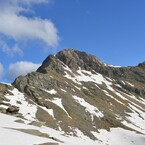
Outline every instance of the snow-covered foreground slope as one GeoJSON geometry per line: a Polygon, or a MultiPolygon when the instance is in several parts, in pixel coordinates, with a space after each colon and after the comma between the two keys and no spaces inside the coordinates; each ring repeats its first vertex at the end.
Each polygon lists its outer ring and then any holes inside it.
{"type": "Polygon", "coordinates": [[[37,127],[20,123],[15,122],[18,118],[3,114],[0,113],[0,145],[30,145],[46,143],[57,143],[60,145],[78,145],[82,144],[87,145],[133,145],[144,145],[145,140],[145,136],[134,132],[119,128],[112,128],[109,132],[105,130],[99,130],[99,132],[91,132],[99,139],[95,141],[91,140],[80,132],[80,131],[76,129],[76,133],[77,132],[79,137],[67,136],[62,133],[64,132],[57,131],[53,129],[51,129],[47,127],[41,126],[43,127],[37,127]],[[50,138],[46,137],[38,137],[36,133],[36,135],[32,135],[27,133],[24,133],[16,129],[36,130],[42,133],[43,134],[48,134],[50,138]],[[54,138],[60,140],[58,141],[54,141],[54,138]]]}
{"type": "Polygon", "coordinates": [[[50,139],[48,139],[32,135],[21,132],[16,130],[17,129],[35,129],[37,128],[32,126],[19,123],[17,123],[14,121],[18,119],[18,118],[10,116],[4,114],[0,114],[0,144],[3,145],[30,145],[42,143],[50,141],[50,139]]]}

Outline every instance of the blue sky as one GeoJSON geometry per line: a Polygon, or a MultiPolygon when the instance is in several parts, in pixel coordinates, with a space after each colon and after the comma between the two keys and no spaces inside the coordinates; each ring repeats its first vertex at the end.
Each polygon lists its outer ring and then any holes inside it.
{"type": "Polygon", "coordinates": [[[43,60],[50,54],[54,54],[63,49],[68,48],[74,48],[94,55],[104,62],[108,64],[118,65],[121,66],[136,65],[141,62],[145,61],[145,0],[36,0],[1,0],[0,3],[0,75],[0,81],[13,81],[15,77],[21,74],[25,74],[34,70],[39,67],[43,60]]]}

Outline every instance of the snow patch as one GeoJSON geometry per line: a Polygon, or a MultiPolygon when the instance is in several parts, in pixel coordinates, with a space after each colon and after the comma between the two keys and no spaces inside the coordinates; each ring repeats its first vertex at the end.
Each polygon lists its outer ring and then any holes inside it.
{"type": "Polygon", "coordinates": [[[11,90],[8,91],[12,92],[13,95],[10,95],[8,94],[4,96],[8,99],[9,99],[9,103],[12,105],[14,105],[18,107],[19,107],[19,113],[21,113],[25,119],[29,120],[30,121],[34,121],[36,118],[37,106],[32,104],[28,103],[24,96],[25,95],[17,90],[19,89],[13,88],[15,89],[11,91],[11,90]]]}
{"type": "Polygon", "coordinates": [[[113,99],[117,102],[123,105],[125,105],[120,101],[118,100],[107,92],[108,91],[104,90],[102,91],[108,96],[113,99]]]}
{"type": "Polygon", "coordinates": [[[100,112],[98,108],[92,105],[87,102],[82,98],[76,96],[72,96],[75,100],[75,101],[85,108],[85,110],[91,114],[91,117],[93,121],[93,116],[101,117],[102,118],[104,116],[102,112],[101,111],[100,112]]]}
{"type": "Polygon", "coordinates": [[[144,135],[138,134],[135,132],[127,130],[120,128],[111,128],[109,133],[108,131],[103,129],[99,130],[99,134],[98,132],[91,132],[99,141],[98,145],[117,145],[115,144],[120,145],[144,145],[145,137],[144,135]]]}
{"type": "Polygon", "coordinates": [[[55,94],[53,95],[57,94],[57,91],[53,89],[51,90],[43,90],[46,92],[52,95],[55,94]]]}
{"type": "Polygon", "coordinates": [[[126,83],[124,81],[120,81],[125,85],[126,83]]]}
{"type": "Polygon", "coordinates": [[[113,83],[108,82],[101,74],[97,73],[98,74],[93,74],[89,71],[82,70],[78,70],[77,73],[80,75],[76,76],[76,80],[80,82],[82,81],[85,82],[93,82],[98,84],[102,84],[104,82],[106,84],[112,85],[111,84],[113,83]]]}
{"type": "Polygon", "coordinates": [[[109,67],[120,68],[121,66],[109,65],[108,64],[109,67]]]}
{"type": "Polygon", "coordinates": [[[54,116],[53,109],[48,109],[45,107],[38,105],[36,106],[38,106],[44,110],[50,115],[54,118],[54,116]]]}
{"type": "Polygon", "coordinates": [[[1,104],[3,105],[0,105],[1,108],[7,109],[8,107],[8,106],[1,104]]]}
{"type": "Polygon", "coordinates": [[[145,112],[144,112],[135,106],[131,104],[129,104],[129,106],[132,111],[132,113],[128,113],[129,116],[126,117],[126,121],[123,121],[122,123],[127,126],[131,128],[136,130],[137,131],[141,132],[141,133],[145,134],[145,112]]]}
{"type": "Polygon", "coordinates": [[[63,89],[59,89],[62,91],[66,93],[67,91],[63,89]]]}
{"type": "Polygon", "coordinates": [[[134,87],[134,85],[129,82],[126,81],[126,83],[130,85],[132,87],[134,87]]]}
{"type": "Polygon", "coordinates": [[[75,83],[81,85],[83,84],[80,82],[92,82],[96,84],[99,84],[100,85],[104,83],[107,87],[109,90],[113,91],[115,90],[111,87],[112,83],[110,78],[109,82],[107,79],[109,79],[102,76],[104,75],[97,73],[93,74],[92,72],[84,70],[78,69],[80,70],[77,70],[78,75],[71,73],[74,75],[70,75],[70,73],[66,72],[65,71],[65,76],[63,76],[71,80],[75,83]]]}
{"type": "Polygon", "coordinates": [[[48,113],[54,118],[54,116],[53,109],[47,109],[48,113]]]}
{"type": "Polygon", "coordinates": [[[53,98],[55,99],[51,100],[51,102],[60,107],[68,116],[68,117],[72,119],[71,117],[65,109],[62,103],[62,100],[59,98],[53,98]]]}
{"type": "Polygon", "coordinates": [[[127,99],[122,95],[118,92],[113,92],[122,99],[125,100],[129,100],[127,99]]]}

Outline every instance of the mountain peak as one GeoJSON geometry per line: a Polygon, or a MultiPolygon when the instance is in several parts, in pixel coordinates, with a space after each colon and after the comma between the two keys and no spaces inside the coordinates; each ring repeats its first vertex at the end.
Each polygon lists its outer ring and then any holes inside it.
{"type": "Polygon", "coordinates": [[[67,65],[70,69],[75,70],[79,70],[77,69],[81,68],[85,70],[90,70],[96,68],[96,66],[100,66],[105,64],[102,62],[96,57],[92,55],[85,53],[87,52],[83,52],[73,49],[66,49],[64,50],[63,50],[59,52],[54,56],[53,55],[49,55],[44,61],[42,65],[37,71],[40,72],[47,72],[47,70],[51,68],[51,69],[60,68],[62,64],[63,64],[67,65]]]}
{"type": "Polygon", "coordinates": [[[92,63],[103,64],[97,57],[90,54],[88,54],[85,52],[80,51],[73,49],[66,49],[64,50],[59,52],[56,56],[58,58],[66,64],[69,63],[66,61],[72,61],[84,63],[88,63],[88,64],[92,63]]]}

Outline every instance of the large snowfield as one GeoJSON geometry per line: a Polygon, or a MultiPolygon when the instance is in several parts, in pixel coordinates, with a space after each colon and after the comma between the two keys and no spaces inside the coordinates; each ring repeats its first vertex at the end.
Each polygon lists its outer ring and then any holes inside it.
{"type": "Polygon", "coordinates": [[[105,130],[99,130],[99,134],[98,132],[92,132],[98,139],[99,140],[93,141],[84,135],[78,130],[76,130],[78,134],[79,137],[76,137],[63,135],[63,132],[57,131],[53,129],[47,127],[41,126],[43,127],[38,127],[21,123],[14,122],[19,118],[3,114],[0,113],[0,145],[36,145],[44,143],[58,143],[61,145],[81,145],[79,144],[88,145],[144,145],[145,141],[145,136],[132,131],[129,131],[124,129],[118,128],[112,128],[110,132],[109,132],[105,130]],[[43,133],[47,133],[50,137],[53,137],[58,139],[64,143],[62,143],[58,142],[48,138],[43,137],[39,137],[35,135],[32,135],[18,131],[17,129],[30,129],[37,130],[43,133]]]}

